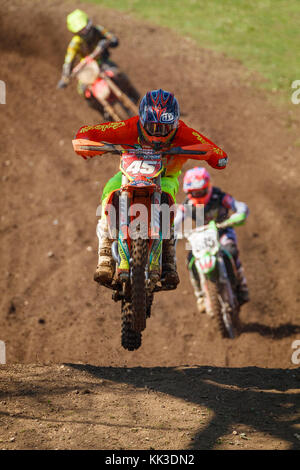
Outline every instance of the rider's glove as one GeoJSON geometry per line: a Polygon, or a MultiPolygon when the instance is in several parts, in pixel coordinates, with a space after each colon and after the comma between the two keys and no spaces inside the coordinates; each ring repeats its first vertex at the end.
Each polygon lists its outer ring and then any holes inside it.
{"type": "Polygon", "coordinates": [[[57,85],[58,90],[59,89],[66,88],[69,83],[69,78],[65,76],[62,76],[57,85]]]}
{"type": "Polygon", "coordinates": [[[97,47],[98,47],[103,51],[107,48],[109,47],[110,43],[111,42],[107,39],[102,39],[98,42],[97,47]]]}
{"type": "Polygon", "coordinates": [[[231,226],[236,226],[243,225],[246,219],[246,213],[235,213],[237,214],[232,214],[228,219],[223,222],[219,223],[218,226],[219,228],[224,229],[231,226]]]}
{"type": "Polygon", "coordinates": [[[228,224],[229,219],[227,220],[223,221],[225,222],[218,223],[218,228],[220,229],[224,229],[230,226],[229,222],[228,224]]]}

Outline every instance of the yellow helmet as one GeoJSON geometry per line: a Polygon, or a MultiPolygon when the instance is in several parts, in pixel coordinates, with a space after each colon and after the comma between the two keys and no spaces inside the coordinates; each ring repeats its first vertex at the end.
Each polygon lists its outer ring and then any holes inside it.
{"type": "Polygon", "coordinates": [[[89,19],[87,14],[81,10],[77,9],[76,9],[67,16],[67,24],[68,30],[72,32],[73,33],[77,33],[79,32],[91,24],[91,22],[89,19]]]}

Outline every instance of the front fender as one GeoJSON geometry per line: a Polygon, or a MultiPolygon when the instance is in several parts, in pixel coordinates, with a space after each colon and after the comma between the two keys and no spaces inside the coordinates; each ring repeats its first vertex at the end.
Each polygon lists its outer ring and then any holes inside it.
{"type": "Polygon", "coordinates": [[[207,252],[200,256],[196,261],[197,267],[202,273],[206,275],[214,271],[216,266],[217,258],[216,256],[211,254],[207,252]]]}

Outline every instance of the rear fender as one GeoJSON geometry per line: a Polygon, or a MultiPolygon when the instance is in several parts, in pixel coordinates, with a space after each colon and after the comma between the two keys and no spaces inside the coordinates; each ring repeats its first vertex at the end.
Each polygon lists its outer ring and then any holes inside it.
{"type": "Polygon", "coordinates": [[[101,100],[108,100],[110,96],[111,92],[111,91],[107,83],[104,79],[98,78],[98,79],[94,81],[90,88],[94,97],[97,98],[101,100]]]}

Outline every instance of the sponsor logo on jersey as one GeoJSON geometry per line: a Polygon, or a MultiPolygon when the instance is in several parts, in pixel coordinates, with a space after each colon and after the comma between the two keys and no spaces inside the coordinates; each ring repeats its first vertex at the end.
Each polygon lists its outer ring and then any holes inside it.
{"type": "Polygon", "coordinates": [[[198,140],[202,143],[207,143],[207,141],[197,132],[192,132],[192,136],[193,134],[197,139],[198,140]]]}
{"type": "Polygon", "coordinates": [[[125,126],[125,122],[123,121],[119,121],[121,122],[112,122],[105,124],[101,124],[94,126],[86,126],[81,129],[79,133],[83,133],[88,131],[91,130],[99,130],[103,132],[110,128],[114,130],[121,127],[125,126]]]}

